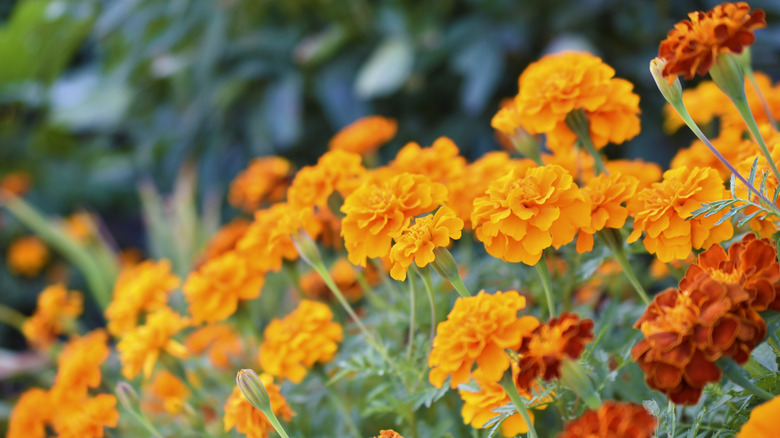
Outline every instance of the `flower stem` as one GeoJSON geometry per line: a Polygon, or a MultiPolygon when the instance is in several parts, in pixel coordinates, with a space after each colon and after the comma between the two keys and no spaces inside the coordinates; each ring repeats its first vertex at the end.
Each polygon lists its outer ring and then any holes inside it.
{"type": "Polygon", "coordinates": [[[539,438],[529,414],[529,411],[525,402],[518,390],[511,376],[511,372],[504,375],[500,382],[506,393],[510,398],[526,424],[528,428],[528,436],[531,438],[539,438]]]}
{"type": "Polygon", "coordinates": [[[540,278],[543,287],[547,302],[548,310],[551,318],[555,316],[554,304],[552,294],[552,283],[550,273],[547,265],[546,260],[541,260],[534,266],[540,278]]]}
{"type": "Polygon", "coordinates": [[[765,400],[770,400],[774,398],[774,395],[759,387],[746,376],[744,370],[730,358],[723,357],[716,362],[722,369],[724,374],[728,379],[742,387],[742,388],[756,396],[765,400]]]}
{"type": "Polygon", "coordinates": [[[21,332],[26,319],[25,315],[10,307],[0,304],[0,323],[3,323],[21,332]]]}
{"type": "Polygon", "coordinates": [[[410,315],[407,351],[406,353],[407,359],[411,359],[414,343],[414,337],[416,313],[416,296],[417,292],[416,279],[414,275],[409,275],[409,293],[410,315]]]}
{"type": "Polygon", "coordinates": [[[601,173],[609,174],[603,162],[601,157],[596,150],[589,133],[589,122],[583,109],[575,109],[568,113],[565,119],[565,121],[570,130],[577,136],[580,142],[591,156],[593,156],[597,175],[601,173]]]}
{"type": "Polygon", "coordinates": [[[435,295],[430,275],[430,271],[427,267],[419,270],[421,276],[423,280],[423,283],[427,293],[431,309],[431,316],[430,339],[428,345],[428,350],[426,356],[427,358],[430,354],[437,324],[437,318],[435,300],[435,295]]]}
{"type": "Polygon", "coordinates": [[[150,434],[153,438],[163,438],[163,436],[148,419],[143,412],[137,412],[131,409],[125,408],[150,434]]]}
{"type": "Polygon", "coordinates": [[[343,417],[344,423],[350,434],[357,438],[361,438],[362,436],[351,417],[339,392],[333,390],[328,384],[328,379],[322,368],[323,367],[317,367],[317,373],[322,381],[323,386],[325,390],[326,395],[343,417]]]}
{"type": "Polygon", "coordinates": [[[761,102],[766,115],[768,121],[774,130],[777,131],[778,127],[775,121],[772,113],[767,101],[766,100],[756,81],[752,68],[746,68],[745,73],[752,85],[758,97],[761,102]]]}
{"type": "Polygon", "coordinates": [[[628,259],[623,246],[623,240],[619,233],[619,230],[613,229],[602,229],[597,234],[612,252],[616,260],[620,265],[624,274],[635,290],[641,299],[645,304],[649,304],[651,300],[642,285],[635,273],[628,259]]]}
{"type": "Polygon", "coordinates": [[[761,150],[762,153],[767,160],[772,171],[776,179],[780,182],[780,173],[768,148],[758,127],[746,98],[744,95],[737,99],[732,99],[732,101],[745,122],[751,134],[761,150]]]}

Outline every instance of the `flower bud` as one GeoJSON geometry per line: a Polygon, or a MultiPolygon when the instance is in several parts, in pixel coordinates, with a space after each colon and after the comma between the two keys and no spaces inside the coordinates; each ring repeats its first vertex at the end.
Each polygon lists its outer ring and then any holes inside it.
{"type": "Polygon", "coordinates": [[[264,385],[258,375],[252,369],[242,369],[237,374],[236,381],[239,388],[246,399],[251,405],[265,413],[269,416],[268,412],[272,413],[269,395],[264,385]]]}
{"type": "Polygon", "coordinates": [[[119,381],[115,389],[116,395],[122,405],[131,412],[138,412],[140,408],[140,401],[137,393],[129,383],[124,381],[119,381]]]}
{"type": "Polygon", "coordinates": [[[660,58],[656,58],[650,61],[650,72],[659,89],[666,100],[675,107],[682,104],[682,90],[679,78],[675,77],[674,81],[670,83],[663,75],[662,72],[666,64],[666,61],[660,58]]]}
{"type": "Polygon", "coordinates": [[[316,244],[312,238],[304,231],[300,231],[300,232],[291,236],[293,243],[302,259],[308,264],[313,267],[316,267],[322,265],[322,260],[316,244]]]}
{"type": "Polygon", "coordinates": [[[746,100],[744,84],[744,72],[739,57],[731,53],[722,53],[717,57],[715,62],[709,72],[711,77],[720,90],[724,92],[734,103],[746,100]]]}
{"type": "Polygon", "coordinates": [[[563,357],[561,367],[561,382],[581,398],[582,398],[590,409],[597,409],[602,404],[596,392],[588,375],[581,365],[576,361],[563,357]]]}

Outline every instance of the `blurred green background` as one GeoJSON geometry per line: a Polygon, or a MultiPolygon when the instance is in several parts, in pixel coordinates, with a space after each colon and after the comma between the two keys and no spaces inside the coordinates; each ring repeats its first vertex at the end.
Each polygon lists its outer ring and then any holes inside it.
{"type": "MultiPolygon", "coordinates": [[[[694,135],[683,130],[669,138],[662,132],[660,111],[663,101],[646,69],[665,33],[690,10],[709,9],[718,2],[685,0],[645,1],[594,0],[556,1],[486,0],[377,1],[359,0],[320,1],[198,0],[0,0],[0,176],[20,169],[32,175],[32,190],[25,199],[50,216],[65,216],[83,207],[98,214],[118,246],[147,248],[137,185],[142,180],[153,181],[160,192],[169,194],[184,163],[192,163],[197,172],[194,198],[200,208],[224,220],[237,213],[223,202],[229,182],[251,157],[278,153],[301,165],[313,163],[338,129],[364,115],[379,114],[399,119],[399,135],[380,152],[387,159],[408,140],[426,145],[441,134],[453,138],[470,160],[498,147],[489,122],[501,99],[517,93],[517,78],[526,65],[547,52],[568,48],[592,51],[634,83],[641,98],[643,134],[625,145],[607,148],[611,156],[643,157],[665,165],[678,148],[689,144],[694,135]]],[[[30,314],[47,277],[25,279],[9,275],[4,259],[8,243],[29,231],[5,213],[0,213],[0,302],[30,314]]],[[[756,0],[750,6],[766,9],[769,28],[759,31],[753,54],[755,68],[777,78],[780,71],[780,1],[756,0]]],[[[0,325],[0,348],[24,348],[24,342],[18,333],[0,325]]],[[[76,275],[71,288],[84,290],[84,280],[76,275]]]]}

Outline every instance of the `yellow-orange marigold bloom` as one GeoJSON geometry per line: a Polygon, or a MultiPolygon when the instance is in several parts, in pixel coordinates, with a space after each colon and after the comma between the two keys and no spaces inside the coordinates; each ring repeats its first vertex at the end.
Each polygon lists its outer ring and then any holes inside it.
{"type": "Polygon", "coordinates": [[[195,265],[199,266],[207,261],[218,257],[235,249],[238,242],[241,239],[251,223],[251,221],[242,217],[237,217],[220,228],[210,239],[202,256],[195,265]]]}
{"type": "Polygon", "coordinates": [[[578,418],[568,423],[562,433],[557,438],[653,438],[658,421],[643,406],[632,403],[606,401],[596,410],[588,410],[578,418]]]}
{"type": "Polygon", "coordinates": [[[55,378],[55,382],[51,392],[54,399],[59,401],[77,399],[85,397],[89,388],[95,388],[100,385],[102,377],[100,367],[110,354],[110,350],[107,344],[109,335],[102,329],[97,329],[82,337],[75,337],[68,342],[58,359],[58,370],[55,378]]]}
{"type": "Polygon", "coordinates": [[[747,422],[743,424],[739,432],[737,433],[736,438],[774,438],[777,434],[777,417],[780,410],[780,396],[778,396],[752,409],[750,416],[747,422]]]}
{"type": "Polygon", "coordinates": [[[53,413],[54,408],[51,404],[49,395],[45,390],[38,388],[33,388],[23,393],[13,407],[8,424],[8,429],[6,438],[44,438],[47,436],[46,431],[46,425],[53,413]]]}
{"type": "Polygon", "coordinates": [[[173,336],[190,324],[189,320],[176,313],[167,307],[162,307],[149,315],[144,325],[137,327],[126,333],[117,346],[122,366],[122,373],[125,378],[132,379],[142,371],[145,378],[149,378],[160,355],[166,353],[183,359],[189,355],[185,346],[174,340],[173,336]]]}
{"type": "Polygon", "coordinates": [[[27,172],[21,171],[17,171],[6,174],[0,180],[0,199],[3,199],[3,191],[14,196],[22,196],[29,191],[31,184],[31,177],[27,172]]]}
{"type": "Polygon", "coordinates": [[[641,191],[627,203],[628,208],[634,219],[634,230],[628,238],[629,243],[636,241],[646,231],[643,243],[650,254],[654,254],[663,262],[687,258],[692,249],[705,249],[714,244],[731,238],[733,234],[733,225],[728,221],[715,225],[725,212],[705,217],[701,215],[693,218],[692,213],[706,203],[724,199],[730,196],[716,170],[711,168],[695,168],[682,167],[666,171],[663,180],[641,191]]]}
{"type": "MultiPolygon", "coordinates": [[[[253,407],[245,398],[240,389],[236,386],[225,404],[224,428],[225,432],[229,431],[234,428],[240,433],[245,434],[247,438],[268,438],[274,429],[262,411],[253,407]]],[[[275,415],[288,423],[295,414],[289,406],[281,393],[280,387],[275,384],[271,375],[262,372],[259,377],[268,394],[271,408],[275,415]]]]}
{"type": "Polygon", "coordinates": [[[516,378],[517,386],[527,391],[538,376],[546,380],[559,378],[561,374],[561,367],[563,359],[577,360],[584,350],[586,344],[593,340],[593,321],[589,319],[580,320],[578,315],[571,313],[564,313],[556,318],[552,318],[546,323],[537,325],[532,331],[525,333],[517,350],[519,355],[518,365],[519,371],[516,378]]]}
{"type": "Polygon", "coordinates": [[[206,353],[208,354],[209,359],[214,366],[225,369],[229,368],[234,358],[242,357],[245,350],[243,341],[236,331],[229,325],[225,324],[215,324],[206,326],[192,332],[186,339],[185,345],[189,352],[196,355],[206,353]]]}
{"type": "Polygon", "coordinates": [[[390,273],[391,277],[399,281],[404,281],[409,267],[413,262],[421,268],[433,262],[435,258],[433,251],[438,247],[447,247],[450,243],[451,239],[455,240],[460,238],[463,225],[463,221],[455,215],[454,211],[445,206],[437,210],[435,214],[417,218],[397,239],[392,247],[389,255],[392,266],[390,273]]]}
{"type": "Polygon", "coordinates": [[[191,273],[187,279],[182,289],[189,305],[189,312],[192,316],[195,324],[203,322],[214,323],[230,317],[237,309],[239,300],[249,300],[259,297],[265,280],[265,274],[251,269],[249,260],[236,251],[232,251],[210,260],[199,269],[191,273]]]}
{"type": "Polygon", "coordinates": [[[590,203],[574,182],[572,176],[561,167],[554,164],[528,169],[524,175],[516,169],[493,182],[485,194],[475,200],[472,221],[477,239],[483,242],[488,253],[507,262],[522,262],[533,266],[540,260],[543,250],[551,246],[557,248],[572,241],[580,227],[590,224],[590,203]]]}
{"type": "Polygon", "coordinates": [[[583,194],[591,200],[591,223],[581,228],[578,233],[576,247],[577,252],[582,253],[592,250],[594,242],[593,234],[605,228],[619,229],[623,227],[628,216],[628,209],[622,205],[633,197],[638,185],[638,180],[630,176],[625,176],[619,173],[602,174],[597,177],[590,179],[582,190],[583,194]]]}
{"type": "Polygon", "coordinates": [[[342,221],[342,233],[350,262],[365,267],[366,258],[383,257],[389,255],[392,239],[399,236],[413,217],[433,210],[445,202],[447,195],[447,189],[443,184],[435,182],[424,176],[403,173],[382,181],[367,182],[346,198],[340,210],[346,215],[342,221]]]}
{"type": "Polygon", "coordinates": [[[381,146],[389,141],[396,135],[397,129],[397,122],[393,119],[380,116],[369,116],[357,120],[349,125],[343,128],[329,141],[329,150],[341,150],[362,155],[370,155],[377,151],[381,146]]]}
{"type": "Polygon", "coordinates": [[[380,435],[374,438],[405,438],[397,432],[393,430],[380,430],[380,435]]]}
{"type": "Polygon", "coordinates": [[[62,224],[66,233],[76,240],[83,243],[88,241],[95,235],[96,231],[95,219],[93,217],[90,213],[81,211],[73,214],[65,218],[62,224]]]}
{"type": "Polygon", "coordinates": [[[119,414],[116,408],[117,401],[115,396],[108,394],[100,394],[94,397],[86,398],[76,403],[57,406],[59,410],[56,414],[53,421],[53,428],[59,438],[100,438],[104,436],[104,427],[112,428],[116,426],[119,418],[119,414]]]}
{"type": "Polygon", "coordinates": [[[38,295],[37,306],[34,314],[23,323],[22,331],[30,345],[35,348],[44,349],[56,340],[58,336],[73,328],[73,324],[83,311],[83,297],[81,293],[76,291],[68,291],[63,284],[56,284],[47,287],[38,295]]]}
{"type": "Polygon", "coordinates": [[[328,306],[322,303],[308,300],[302,300],[294,311],[282,319],[273,319],[266,328],[264,334],[264,340],[258,355],[259,364],[264,371],[277,378],[290,380],[295,383],[299,383],[316,363],[324,364],[330,362],[335,356],[338,350],[338,345],[343,339],[343,329],[338,323],[333,321],[333,314],[328,306]]]}
{"type": "Polygon", "coordinates": [[[530,134],[546,133],[548,149],[555,150],[572,147],[577,136],[570,130],[565,121],[567,115],[574,110],[583,110],[588,118],[590,136],[596,148],[600,149],[610,142],[621,143],[634,137],[640,132],[639,113],[639,98],[633,91],[633,85],[626,80],[614,78],[615,71],[599,58],[586,53],[568,52],[548,55],[527,67],[519,79],[519,92],[515,100],[519,120],[530,134]]]}
{"type": "Polygon", "coordinates": [[[465,158],[459,155],[459,150],[456,144],[450,139],[446,137],[438,137],[430,147],[422,148],[417,142],[411,142],[405,145],[397,154],[394,161],[388,167],[400,173],[404,172],[426,176],[432,181],[446,183],[459,179],[466,164],[465,158]]]}
{"type": "Polygon", "coordinates": [[[10,272],[14,274],[29,277],[35,277],[49,260],[50,254],[48,247],[38,238],[34,236],[27,236],[15,240],[9,245],[7,255],[7,265],[10,272]]]}
{"type": "Polygon", "coordinates": [[[322,209],[328,209],[328,199],[334,192],[338,192],[342,197],[346,197],[358,187],[366,173],[366,169],[361,164],[361,155],[341,150],[335,150],[326,153],[319,158],[317,165],[304,167],[297,172],[288,192],[288,202],[299,208],[316,206],[322,209]]]}
{"type": "Polygon", "coordinates": [[[544,165],[558,165],[564,168],[574,177],[576,182],[583,182],[595,176],[595,160],[587,151],[577,148],[566,148],[568,149],[557,150],[550,154],[542,154],[541,158],[544,165]]]}
{"type": "Polygon", "coordinates": [[[156,309],[166,306],[168,295],[180,285],[179,277],[171,273],[171,264],[169,260],[163,259],[159,261],[148,260],[134,267],[124,270],[120,275],[114,287],[113,298],[105,313],[108,323],[107,327],[110,333],[115,336],[119,336],[136,326],[138,319],[142,312],[156,309]]]}
{"type": "Polygon", "coordinates": [[[641,159],[635,159],[631,160],[623,159],[618,160],[610,160],[605,163],[605,167],[609,173],[620,173],[627,176],[632,176],[638,180],[637,190],[641,190],[649,186],[653,183],[660,181],[662,176],[662,169],[658,164],[651,162],[646,162],[641,159]]]}
{"type": "Polygon", "coordinates": [[[689,18],[678,22],[659,46],[658,57],[666,61],[662,74],[671,83],[680,75],[689,80],[694,78],[695,74],[705,75],[716,61],[719,54],[728,52],[739,54],[746,47],[751,45],[755,38],[753,31],[766,26],[764,10],[759,9],[752,11],[746,2],[731,3],[725,2],[706,12],[697,11],[688,14],[689,18]]]}
{"type": "Polygon", "coordinates": [[[538,324],[538,320],[531,316],[518,317],[517,312],[526,307],[526,299],[516,291],[498,292],[489,295],[482,290],[479,295],[457,299],[446,320],[438,324],[437,332],[428,361],[430,369],[429,380],[433,385],[440,388],[448,376],[451,376],[450,386],[455,389],[459,384],[468,382],[472,375],[472,369],[475,363],[486,381],[498,382],[503,374],[510,367],[510,360],[504,349],[518,349],[523,336],[534,329],[538,324]]]}
{"type": "Polygon", "coordinates": [[[168,371],[161,371],[147,384],[144,393],[148,395],[147,399],[142,402],[142,406],[145,411],[155,413],[168,413],[174,415],[179,414],[183,409],[183,405],[190,396],[190,391],[184,382],[168,371]]]}
{"type": "Polygon", "coordinates": [[[244,211],[250,213],[267,203],[274,203],[284,199],[293,170],[293,164],[288,160],[278,156],[271,156],[252,159],[247,168],[239,173],[231,183],[228,196],[228,200],[231,205],[244,211]]]}

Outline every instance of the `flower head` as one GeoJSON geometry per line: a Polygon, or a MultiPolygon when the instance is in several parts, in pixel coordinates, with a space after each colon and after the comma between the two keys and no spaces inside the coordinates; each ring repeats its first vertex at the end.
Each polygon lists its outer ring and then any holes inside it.
{"type": "Polygon", "coordinates": [[[183,409],[183,405],[190,396],[190,390],[181,380],[171,373],[167,371],[161,371],[147,384],[145,393],[149,394],[148,399],[143,402],[142,406],[145,411],[156,413],[167,413],[173,415],[179,414],[183,409]]]}
{"type": "Polygon", "coordinates": [[[341,150],[362,155],[371,155],[396,135],[397,129],[397,122],[393,119],[380,116],[369,116],[357,120],[351,124],[343,128],[330,140],[329,147],[330,150],[341,150]]]}
{"type": "Polygon", "coordinates": [[[82,337],[75,337],[68,342],[58,359],[58,369],[55,379],[55,383],[51,391],[54,399],[60,401],[78,399],[85,397],[89,388],[95,388],[100,385],[102,377],[100,367],[110,354],[108,344],[108,335],[103,329],[93,331],[82,337]]]}
{"type": "Polygon", "coordinates": [[[647,162],[640,159],[626,160],[628,159],[621,159],[619,160],[610,160],[605,163],[605,167],[609,173],[618,173],[636,178],[638,181],[637,191],[641,190],[649,186],[653,183],[660,181],[662,176],[662,169],[658,164],[651,162],[647,162]]]}
{"type": "Polygon", "coordinates": [[[498,382],[503,374],[510,367],[510,360],[504,349],[517,349],[524,335],[534,329],[538,324],[538,320],[532,316],[518,317],[517,312],[525,307],[527,301],[515,291],[499,292],[487,294],[482,290],[477,296],[458,298],[448,316],[446,321],[439,323],[428,362],[430,368],[429,380],[434,386],[441,387],[448,376],[451,376],[450,386],[455,389],[459,384],[467,382],[472,377],[472,369],[476,363],[485,380],[498,382]]]}
{"type": "Polygon", "coordinates": [[[407,172],[412,174],[423,175],[436,182],[447,184],[460,178],[466,163],[464,158],[460,156],[458,147],[452,140],[446,137],[438,137],[429,148],[422,148],[417,142],[411,142],[404,146],[397,154],[394,161],[390,164],[389,168],[400,173],[407,172]]]}
{"type": "Polygon", "coordinates": [[[780,396],[778,396],[752,409],[748,421],[743,424],[739,432],[737,433],[736,438],[771,438],[777,435],[777,414],[780,409],[780,396]]]}
{"type": "Polygon", "coordinates": [[[48,247],[38,238],[34,236],[27,236],[15,240],[9,245],[7,255],[7,263],[9,271],[14,274],[29,277],[35,277],[49,260],[50,254],[48,247]]]}
{"type": "Polygon", "coordinates": [[[46,287],[39,295],[35,313],[25,321],[22,330],[30,345],[35,348],[44,349],[53,343],[59,335],[72,328],[76,320],[83,310],[83,297],[81,293],[76,291],[68,291],[63,284],[57,284],[46,287]]]}
{"type": "Polygon", "coordinates": [[[435,182],[424,176],[403,173],[381,181],[367,182],[346,198],[340,210],[346,215],[342,221],[342,233],[350,262],[357,265],[365,266],[366,258],[383,257],[389,254],[392,240],[406,228],[413,217],[433,210],[445,202],[448,191],[443,184],[435,182]]]}
{"type": "Polygon", "coordinates": [[[145,378],[149,378],[160,355],[166,353],[181,358],[188,357],[188,352],[185,346],[174,340],[173,336],[191,323],[188,319],[184,318],[167,307],[163,307],[155,311],[148,316],[144,325],[137,327],[126,333],[117,346],[122,366],[122,375],[131,380],[142,371],[145,378]]]}
{"type": "Polygon", "coordinates": [[[206,353],[208,354],[209,359],[213,365],[219,368],[225,369],[229,368],[232,362],[233,358],[241,357],[245,350],[243,340],[230,325],[224,324],[216,324],[203,327],[192,332],[186,339],[185,345],[189,352],[196,355],[206,353]]]}
{"type": "Polygon", "coordinates": [[[557,438],[585,438],[598,437],[621,438],[652,438],[658,421],[643,406],[636,404],[611,401],[607,401],[596,410],[588,410],[577,419],[572,421],[567,424],[563,433],[559,434],[557,438]]]}
{"type": "Polygon", "coordinates": [[[116,426],[119,418],[119,414],[116,408],[117,398],[109,394],[100,394],[94,397],[85,398],[78,403],[57,407],[62,408],[56,415],[53,422],[53,428],[59,438],[100,438],[104,436],[104,427],[112,428],[116,426]]]}
{"type": "Polygon", "coordinates": [[[231,183],[228,198],[230,204],[247,212],[252,212],[267,203],[274,203],[284,199],[292,172],[292,163],[284,158],[276,156],[254,158],[247,168],[238,174],[231,183]]]}
{"type": "Polygon", "coordinates": [[[49,395],[45,390],[38,388],[35,388],[25,391],[14,405],[10,416],[6,438],[43,438],[47,437],[46,426],[52,415],[53,410],[49,395]]]}
{"type": "Polygon", "coordinates": [[[298,208],[311,207],[317,207],[321,209],[329,209],[328,200],[335,191],[344,198],[353,192],[361,183],[366,173],[366,169],[362,166],[360,155],[342,150],[333,150],[322,155],[315,166],[308,166],[299,170],[295,176],[288,192],[288,202],[298,208]]]}
{"type": "MultiPolygon", "coordinates": [[[[351,264],[346,258],[342,257],[334,262],[330,269],[330,274],[336,284],[346,299],[352,302],[360,300],[363,296],[364,292],[357,279],[357,274],[356,270],[360,269],[351,264]]],[[[301,276],[300,283],[301,290],[306,297],[313,300],[329,300],[333,298],[332,293],[325,283],[321,276],[315,270],[311,270],[301,276]]],[[[367,279],[369,284],[377,282],[370,279],[367,274],[367,279]]],[[[370,271],[366,269],[366,274],[370,271]]]]}
{"type": "MultiPolygon", "coordinates": [[[[274,429],[264,414],[249,403],[244,396],[238,386],[236,386],[225,404],[224,428],[225,432],[229,431],[234,428],[240,433],[244,434],[249,438],[268,438],[274,429]]],[[[263,373],[259,377],[269,396],[271,408],[276,416],[281,418],[285,421],[290,421],[294,413],[281,393],[280,387],[275,384],[271,375],[263,373]]]]}
{"type": "Polygon", "coordinates": [[[551,246],[559,247],[572,241],[580,227],[590,224],[590,202],[581,192],[567,171],[555,164],[528,169],[524,175],[515,170],[491,183],[485,195],[475,199],[472,220],[477,239],[483,242],[488,253],[507,262],[521,262],[533,266],[540,260],[543,250],[551,246]]]}
{"type": "Polygon", "coordinates": [[[22,196],[29,191],[31,184],[31,177],[27,172],[21,171],[17,171],[6,174],[0,180],[0,199],[4,198],[3,191],[14,196],[22,196]]]}
{"type": "Polygon", "coordinates": [[[400,281],[405,281],[407,271],[412,262],[422,268],[432,262],[435,258],[433,250],[438,247],[444,247],[449,246],[451,239],[460,239],[463,226],[463,221],[457,217],[449,207],[442,207],[433,215],[429,215],[415,219],[414,223],[398,237],[390,252],[390,260],[393,265],[390,272],[391,277],[400,281]]]}
{"type": "Polygon", "coordinates": [[[564,359],[577,360],[584,350],[586,344],[593,340],[593,321],[588,319],[582,320],[575,314],[565,313],[559,317],[550,319],[547,323],[538,325],[531,331],[525,334],[518,349],[519,358],[518,363],[519,372],[516,379],[518,387],[528,390],[536,378],[540,377],[547,381],[561,377],[561,364],[564,359]]]}
{"type": "Polygon", "coordinates": [[[228,223],[222,226],[210,239],[202,256],[195,265],[199,266],[207,261],[218,257],[235,249],[238,242],[241,239],[251,223],[247,218],[237,217],[228,223]]]}
{"type": "Polygon", "coordinates": [[[619,172],[610,174],[602,174],[597,177],[590,179],[582,190],[583,194],[591,200],[591,220],[590,224],[580,229],[578,235],[576,249],[580,254],[593,249],[593,234],[605,228],[621,229],[628,217],[628,209],[622,205],[634,196],[639,181],[635,177],[621,175],[619,172]]]}
{"type": "Polygon", "coordinates": [[[628,238],[629,243],[637,241],[645,230],[644,244],[649,253],[654,254],[663,262],[686,258],[693,249],[705,249],[713,244],[731,238],[733,234],[733,225],[728,221],[716,225],[725,212],[708,216],[698,216],[694,218],[692,213],[706,203],[724,199],[729,196],[717,171],[711,168],[693,168],[682,167],[665,172],[663,181],[641,191],[627,203],[628,210],[635,218],[633,231],[628,238]]]}
{"type": "Polygon", "coordinates": [[[280,379],[285,378],[299,384],[309,370],[316,363],[324,364],[330,362],[335,356],[338,350],[338,345],[343,339],[343,329],[339,324],[333,321],[333,314],[328,306],[322,303],[308,300],[302,300],[294,311],[282,319],[275,319],[270,322],[264,333],[264,341],[260,348],[258,358],[260,365],[264,371],[280,379]]]}
{"type": "Polygon", "coordinates": [[[671,83],[680,75],[689,80],[697,74],[702,75],[707,73],[721,53],[741,53],[744,48],[751,45],[755,38],[753,31],[766,26],[764,10],[759,9],[752,11],[746,2],[731,3],[725,2],[706,12],[697,11],[688,14],[689,18],[678,22],[659,46],[658,57],[667,62],[662,74],[671,83]]]}
{"type": "Polygon", "coordinates": [[[405,438],[402,436],[397,432],[393,430],[381,430],[379,436],[375,437],[376,438],[405,438]]]}

